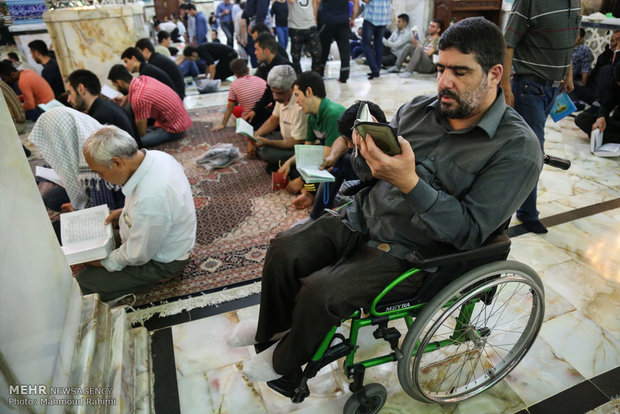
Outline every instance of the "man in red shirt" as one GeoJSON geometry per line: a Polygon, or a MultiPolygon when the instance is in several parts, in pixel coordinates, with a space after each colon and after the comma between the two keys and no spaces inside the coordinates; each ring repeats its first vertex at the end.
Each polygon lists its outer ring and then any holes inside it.
{"type": "Polygon", "coordinates": [[[108,78],[121,93],[128,95],[128,99],[135,118],[135,123],[138,134],[144,147],[152,147],[163,143],[180,139],[191,126],[192,122],[179,97],[174,90],[153,78],[142,75],[134,79],[124,65],[114,65],[109,72],[108,78]],[[150,118],[155,120],[154,128],[147,132],[147,121],[150,118]]]}
{"type": "Polygon", "coordinates": [[[31,120],[35,120],[44,112],[36,106],[47,103],[54,99],[54,92],[46,80],[35,72],[30,70],[16,70],[11,63],[3,60],[0,64],[0,78],[11,86],[15,81],[22,94],[18,96],[22,103],[27,119],[31,120]]]}

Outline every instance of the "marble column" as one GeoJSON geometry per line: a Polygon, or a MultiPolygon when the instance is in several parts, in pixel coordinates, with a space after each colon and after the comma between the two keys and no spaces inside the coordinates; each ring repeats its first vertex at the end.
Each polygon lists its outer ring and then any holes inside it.
{"type": "MultiPolygon", "coordinates": [[[[0,245],[0,412],[18,412],[16,405],[7,405],[11,398],[32,400],[41,397],[31,393],[24,395],[9,389],[8,384],[37,385],[48,386],[67,382],[59,367],[67,363],[59,360],[67,354],[64,349],[74,346],[70,341],[63,341],[64,329],[70,303],[81,296],[78,290],[51,225],[45,208],[4,99],[0,97],[0,144],[3,149],[0,153],[0,230],[1,237],[0,245]]],[[[41,413],[47,409],[39,404],[19,412],[41,413]]]]}
{"type": "Polygon", "coordinates": [[[136,41],[143,37],[148,37],[148,31],[145,24],[143,8],[137,4],[89,6],[51,10],[43,13],[43,19],[46,24],[53,44],[60,69],[64,78],[77,69],[87,69],[95,73],[103,84],[106,80],[109,70],[114,64],[121,63],[120,55],[127,47],[134,46],[136,41]]]}

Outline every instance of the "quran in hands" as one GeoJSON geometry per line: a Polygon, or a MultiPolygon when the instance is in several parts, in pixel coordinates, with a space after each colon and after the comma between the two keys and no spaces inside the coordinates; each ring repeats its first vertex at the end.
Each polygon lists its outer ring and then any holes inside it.
{"type": "Polygon", "coordinates": [[[241,118],[237,118],[236,123],[236,133],[247,137],[251,139],[260,144],[262,144],[262,142],[258,139],[254,137],[254,130],[251,124],[241,118]]]}
{"type": "MultiPolygon", "coordinates": [[[[394,130],[389,124],[374,121],[368,108],[367,103],[363,103],[359,108],[356,120],[354,124],[354,128],[358,133],[362,139],[366,139],[366,134],[370,134],[377,147],[386,154],[391,156],[403,153],[402,152],[394,130]]],[[[357,145],[355,151],[357,156],[357,145]]]]}
{"type": "Polygon", "coordinates": [[[324,147],[320,145],[295,145],[295,159],[297,171],[299,172],[305,182],[309,184],[313,183],[328,182],[335,182],[335,177],[327,171],[319,169],[324,159],[324,147]]]}
{"type": "Polygon", "coordinates": [[[73,265],[106,258],[114,248],[114,240],[112,228],[112,224],[104,224],[105,220],[110,214],[107,204],[94,207],[62,214],[60,216],[61,237],[62,243],[62,250],[66,258],[69,265],[73,265]]]}

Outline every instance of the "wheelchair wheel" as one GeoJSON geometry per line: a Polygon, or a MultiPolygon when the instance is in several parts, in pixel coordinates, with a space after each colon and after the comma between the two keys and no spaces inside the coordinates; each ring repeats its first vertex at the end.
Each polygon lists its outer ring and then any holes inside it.
{"type": "Polygon", "coordinates": [[[511,261],[501,261],[487,264],[468,272],[447,286],[425,306],[406,335],[402,347],[403,358],[398,361],[398,376],[402,387],[412,397],[423,402],[456,403],[483,392],[502,380],[526,354],[537,336],[543,321],[545,307],[543,284],[534,270],[522,263],[511,261]]]}
{"type": "Polygon", "coordinates": [[[343,410],[343,414],[373,414],[378,413],[385,403],[387,398],[387,390],[380,384],[376,383],[372,383],[364,386],[364,390],[369,401],[369,407],[364,407],[358,400],[356,395],[352,395],[346,402],[343,410]]]}

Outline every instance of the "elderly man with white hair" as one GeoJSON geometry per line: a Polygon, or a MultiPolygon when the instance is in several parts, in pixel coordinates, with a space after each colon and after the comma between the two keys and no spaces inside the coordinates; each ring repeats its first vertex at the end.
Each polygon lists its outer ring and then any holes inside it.
{"type": "Polygon", "coordinates": [[[307,128],[307,116],[295,102],[295,97],[293,93],[293,85],[296,80],[297,76],[293,68],[288,65],[279,65],[270,70],[266,81],[276,102],[272,115],[255,131],[255,136],[261,143],[248,139],[247,151],[250,156],[254,156],[266,162],[268,171],[277,171],[280,163],[290,158],[294,153],[294,144],[304,144],[307,128]],[[275,131],[279,125],[280,131],[275,131]]]}
{"type": "Polygon", "coordinates": [[[91,169],[107,182],[121,186],[125,197],[124,208],[112,211],[106,219],[106,223],[118,224],[122,244],[102,260],[87,263],[87,267],[76,276],[83,294],[98,293],[105,302],[127,294],[140,292],[148,289],[156,282],[172,278],[182,273],[186,265],[195,242],[196,226],[196,215],[191,189],[183,168],[172,156],[160,151],[139,149],[134,139],[124,131],[114,126],[105,126],[92,133],[83,146],[84,157],[91,169]]]}

